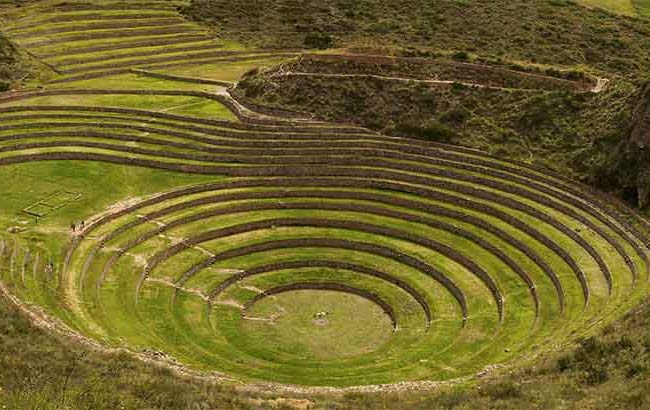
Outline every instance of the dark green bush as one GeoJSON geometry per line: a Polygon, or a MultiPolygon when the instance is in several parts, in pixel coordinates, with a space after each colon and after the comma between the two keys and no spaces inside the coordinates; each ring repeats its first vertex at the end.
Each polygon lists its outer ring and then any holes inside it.
{"type": "Polygon", "coordinates": [[[521,387],[511,382],[499,382],[501,383],[489,384],[483,387],[480,391],[479,395],[485,397],[489,397],[495,400],[506,400],[519,397],[521,396],[521,387]]]}
{"type": "Polygon", "coordinates": [[[317,32],[313,32],[306,35],[304,42],[305,47],[313,49],[326,49],[332,46],[333,40],[332,36],[326,33],[317,32]]]}
{"type": "Polygon", "coordinates": [[[470,58],[468,53],[464,51],[458,51],[460,52],[455,52],[452,56],[453,59],[455,60],[462,61],[466,61],[470,58]]]}
{"type": "Polygon", "coordinates": [[[469,111],[463,108],[458,109],[454,109],[444,113],[440,117],[440,121],[447,124],[460,125],[467,121],[470,118],[471,114],[469,111]]]}
{"type": "Polygon", "coordinates": [[[410,121],[402,122],[397,125],[396,130],[399,133],[409,137],[445,143],[452,141],[457,135],[456,131],[449,126],[434,120],[429,120],[424,123],[420,124],[410,121]]]}

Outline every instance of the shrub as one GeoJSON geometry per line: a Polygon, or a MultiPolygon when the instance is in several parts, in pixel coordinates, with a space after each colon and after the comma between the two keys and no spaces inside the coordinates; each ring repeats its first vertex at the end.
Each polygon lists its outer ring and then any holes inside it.
{"type": "Polygon", "coordinates": [[[515,384],[511,382],[501,382],[499,383],[491,384],[487,385],[481,390],[479,394],[485,397],[489,397],[496,400],[505,400],[520,397],[521,395],[521,390],[520,386],[515,384]]]}
{"type": "Polygon", "coordinates": [[[333,40],[332,36],[326,33],[318,32],[313,32],[306,35],[304,42],[305,47],[313,49],[326,49],[332,46],[333,40]]]}
{"type": "Polygon", "coordinates": [[[590,367],[586,370],[586,374],[583,380],[588,384],[592,385],[601,384],[605,382],[609,379],[609,375],[606,366],[602,365],[595,365],[590,367]]]}
{"type": "Polygon", "coordinates": [[[399,123],[396,127],[396,131],[407,136],[415,138],[447,143],[453,140],[457,135],[454,129],[440,122],[433,120],[429,120],[421,124],[410,121],[399,123]]]}
{"type": "Polygon", "coordinates": [[[398,29],[398,26],[394,22],[387,20],[383,20],[370,24],[367,29],[372,32],[381,34],[385,34],[389,33],[398,29]]]}
{"type": "Polygon", "coordinates": [[[587,338],[580,341],[580,346],[573,354],[562,357],[558,362],[558,369],[562,372],[573,371],[578,372],[583,382],[590,385],[602,384],[610,378],[609,369],[619,370],[627,377],[632,377],[645,371],[645,365],[635,349],[635,343],[628,337],[624,336],[616,340],[608,342],[604,342],[594,337],[587,338]]]}
{"type": "Polygon", "coordinates": [[[456,109],[443,113],[440,117],[440,121],[444,123],[455,125],[460,125],[467,121],[471,115],[470,112],[465,109],[461,108],[462,109],[456,109]]]}
{"type": "Polygon", "coordinates": [[[465,61],[469,60],[470,58],[469,54],[467,52],[463,51],[460,51],[453,54],[452,57],[454,60],[465,61]]]}

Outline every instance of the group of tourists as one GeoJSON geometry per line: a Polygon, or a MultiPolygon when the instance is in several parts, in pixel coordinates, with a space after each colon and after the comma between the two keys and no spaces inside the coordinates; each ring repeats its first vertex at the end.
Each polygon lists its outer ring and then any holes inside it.
{"type": "Polygon", "coordinates": [[[85,223],[82,219],[82,221],[78,223],[74,222],[71,222],[70,227],[70,229],[72,232],[83,231],[85,227],[85,223]]]}

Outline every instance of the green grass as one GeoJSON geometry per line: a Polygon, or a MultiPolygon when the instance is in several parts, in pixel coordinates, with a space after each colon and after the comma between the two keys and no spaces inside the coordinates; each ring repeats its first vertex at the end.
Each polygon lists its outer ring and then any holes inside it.
{"type": "MultiPolygon", "coordinates": [[[[136,47],[123,50],[116,50],[110,53],[110,58],[121,58],[125,55],[136,53],[149,53],[158,52],[162,54],[166,52],[172,52],[178,48],[183,48],[191,46],[197,46],[195,47],[205,46],[206,48],[217,45],[212,41],[197,41],[189,43],[183,43],[179,45],[151,46],[153,47],[136,47]]],[[[102,57],[106,57],[106,51],[84,53],[80,56],[73,55],[53,57],[48,60],[53,64],[65,66],[74,64],[83,64],[85,59],[97,59],[102,57]]]]}
{"type": "MultiPolygon", "coordinates": [[[[205,46],[207,51],[211,46],[213,50],[242,48],[231,42],[223,43],[224,47],[212,40],[205,29],[199,25],[182,18],[174,7],[187,3],[165,3],[169,7],[162,10],[147,10],[146,4],[142,10],[128,8],[122,13],[117,13],[113,10],[67,10],[52,12],[46,3],[34,4],[27,7],[17,8],[7,12],[7,19],[10,23],[6,33],[18,43],[27,47],[36,54],[44,57],[44,61],[62,71],[75,69],[79,72],[100,72],[118,64],[131,63],[135,68],[142,59],[161,57],[178,58],[179,54],[174,54],[174,48],[198,45],[205,46]],[[140,30],[166,30],[171,28],[181,29],[181,37],[177,33],[144,36],[140,30]],[[89,24],[116,22],[120,27],[114,28],[102,28],[88,31],[89,24]],[[171,24],[163,22],[158,25],[150,25],[158,20],[146,20],[151,12],[160,17],[175,19],[171,24]],[[131,48],[123,47],[113,51],[110,47],[120,42],[134,42],[131,48]],[[103,57],[100,61],[83,63],[84,56],[89,59],[103,57]],[[128,15],[139,15],[139,19],[115,19],[128,15]],[[67,66],[67,62],[81,59],[83,61],[67,66]],[[65,28],[64,32],[47,33],[47,30],[60,30],[65,28]],[[53,21],[64,17],[71,20],[61,22],[53,21]],[[122,54],[146,54],[126,57],[122,54]],[[183,36],[201,36],[201,38],[184,38],[183,36]],[[76,38],[87,34],[89,38],[76,38]],[[146,21],[150,24],[144,25],[140,22],[146,21]],[[156,41],[164,43],[156,46],[156,41]],[[131,36],[123,35],[132,32],[131,36]],[[90,52],[84,52],[90,47],[90,52]]],[[[201,63],[188,54],[186,64],[201,63]]]]}
{"type": "Polygon", "coordinates": [[[635,16],[646,17],[650,16],[650,4],[645,0],[581,0],[578,2],[590,7],[596,7],[605,9],[615,13],[630,16],[635,16]]]}
{"type": "Polygon", "coordinates": [[[609,10],[616,13],[626,15],[633,16],[637,15],[637,12],[635,2],[631,0],[581,0],[580,3],[589,6],[593,7],[597,7],[609,10]]]}
{"type": "Polygon", "coordinates": [[[512,374],[496,374],[476,383],[438,388],[431,392],[391,393],[349,393],[342,395],[311,395],[307,397],[276,393],[238,392],[228,386],[206,385],[185,380],[167,371],[155,369],[126,355],[106,355],[88,351],[36,328],[2,298],[0,302],[0,337],[5,353],[1,358],[3,371],[0,375],[3,392],[0,403],[10,409],[28,409],[59,410],[63,402],[70,409],[112,409],[119,407],[129,410],[146,408],[190,410],[207,406],[229,410],[258,410],[267,408],[275,403],[311,403],[313,410],[336,409],[381,409],[400,410],[406,408],[420,410],[495,408],[507,410],[528,407],[538,409],[562,409],[569,405],[575,408],[599,410],[612,409],[644,409],[650,401],[646,386],[648,372],[643,341],[647,334],[648,303],[602,332],[594,341],[576,349],[570,348],[561,362],[563,371],[559,371],[558,356],[549,357],[532,370],[516,371],[512,374]],[[594,363],[601,375],[605,370],[606,380],[595,383],[588,382],[583,369],[594,363]],[[634,354],[635,360],[629,361],[630,353],[634,354]]]}
{"type": "Polygon", "coordinates": [[[4,193],[2,203],[3,212],[0,216],[3,231],[15,225],[27,225],[34,231],[34,235],[52,246],[49,250],[54,254],[58,254],[60,242],[68,233],[70,222],[84,220],[97,213],[101,212],[114,203],[129,198],[149,195],[175,186],[179,183],[192,184],[211,180],[215,178],[156,171],[140,168],[128,167],[79,161],[80,162],[57,162],[34,164],[20,164],[0,168],[0,186],[4,193]],[[39,220],[38,224],[30,217],[22,213],[22,209],[61,190],[73,191],[82,194],[81,198],[39,220]],[[110,194],[105,189],[106,185],[112,187],[110,194]]]}
{"type": "Polygon", "coordinates": [[[195,66],[176,67],[163,69],[154,69],[153,71],[177,75],[218,80],[236,82],[247,72],[251,69],[272,66],[280,63],[284,60],[270,58],[266,59],[238,62],[208,63],[195,66]]]}
{"type": "Polygon", "coordinates": [[[640,16],[649,17],[650,17],[650,3],[646,0],[633,0],[633,4],[636,8],[637,12],[640,16]]]}
{"type": "MultiPolygon", "coordinates": [[[[200,97],[184,96],[148,95],[130,95],[126,94],[104,95],[90,95],[72,95],[50,96],[37,96],[3,104],[4,106],[51,105],[92,106],[119,107],[140,109],[206,118],[215,118],[236,121],[237,117],[223,105],[216,101],[200,97]]],[[[84,88],[91,89],[104,86],[103,80],[95,80],[82,83],[84,88]]],[[[119,83],[125,87],[132,78],[127,77],[125,81],[119,83]]],[[[182,83],[179,88],[184,89],[191,88],[182,83]]],[[[159,81],[153,80],[148,82],[156,85],[159,81]]]]}
{"type": "MultiPolygon", "coordinates": [[[[589,310],[579,315],[580,291],[571,274],[562,277],[570,309],[566,319],[580,319],[571,327],[545,309],[539,326],[532,335],[529,326],[534,322],[531,300],[514,275],[498,260],[475,245],[448,233],[408,222],[364,214],[363,222],[393,227],[425,237],[431,237],[480,260],[483,267],[494,274],[500,287],[508,297],[506,313],[508,320],[499,334],[491,334],[496,325],[493,315],[494,307],[489,294],[480,282],[457,264],[420,246],[371,234],[342,229],[280,228],[241,234],[224,240],[206,242],[199,248],[182,253],[159,266],[145,284],[137,300],[128,295],[135,295],[135,276],[143,267],[142,263],[160,249],[200,232],[274,217],[279,211],[263,211],[233,214],[185,225],[130,250],[105,277],[102,268],[115,248],[159,226],[153,222],[119,236],[96,256],[96,261],[85,268],[90,243],[81,245],[79,257],[74,259],[72,269],[83,274],[59,283],[66,291],[67,306],[61,304],[58,295],[45,288],[36,280],[21,284],[15,283],[15,268],[10,272],[11,282],[21,287],[23,296],[41,304],[79,330],[111,344],[153,348],[169,352],[184,363],[204,369],[220,369],[239,376],[302,383],[322,383],[324,379],[333,384],[385,382],[407,378],[452,377],[480,369],[481,363],[508,360],[502,346],[514,355],[538,340],[541,344],[549,336],[557,338],[580,329],[579,322],[612,314],[601,310],[600,302],[606,301],[603,281],[588,256],[552,228],[526,215],[497,206],[548,235],[563,248],[572,250],[589,275],[592,300],[589,310]],[[279,338],[262,349],[258,341],[265,339],[264,333],[254,336],[240,330],[237,310],[229,305],[219,304],[214,313],[206,315],[204,303],[197,295],[208,294],[215,283],[214,269],[246,269],[284,255],[276,252],[242,257],[236,261],[225,260],[210,270],[195,276],[183,284],[183,290],[171,307],[164,301],[173,295],[167,282],[177,280],[184,271],[206,257],[206,252],[217,253],[268,240],[310,237],[337,237],[380,244],[426,260],[451,277],[467,292],[470,308],[480,314],[474,315],[467,330],[458,333],[458,313],[453,301],[447,299],[442,304],[440,289],[428,297],[438,313],[430,335],[422,338],[422,321],[407,304],[400,308],[400,323],[405,329],[380,351],[391,356],[391,361],[377,360],[365,354],[345,360],[331,360],[315,374],[309,370],[303,356],[297,362],[294,349],[287,349],[285,340],[279,338]],[[447,366],[430,365],[428,358],[441,351],[447,366]],[[366,369],[366,374],[355,375],[349,371],[354,366],[366,369]],[[379,368],[375,374],[369,372],[372,366],[379,368]],[[453,342],[459,338],[464,338],[464,343],[453,342]],[[137,320],[133,321],[133,312],[137,312],[137,320]]],[[[256,294],[249,289],[265,289],[277,284],[290,283],[300,277],[321,280],[328,275],[310,276],[300,272],[292,275],[269,275],[249,280],[244,288],[232,288],[222,298],[241,304],[256,294]]],[[[621,260],[580,225],[553,210],[526,199],[510,195],[514,199],[537,208],[573,229],[584,231],[611,266],[621,265],[621,260]]],[[[334,220],[358,220],[360,215],[347,212],[283,210],[283,217],[328,217],[334,220]]],[[[541,273],[520,255],[517,259],[537,278],[544,306],[555,304],[552,289],[541,273]]],[[[383,285],[351,276],[330,276],[343,283],[357,283],[364,288],[381,289],[383,285]]],[[[215,208],[210,205],[171,214],[159,220],[164,223],[173,223],[175,219],[215,208]]],[[[364,265],[376,257],[343,252],[332,257],[336,260],[353,260],[364,265]]],[[[290,254],[292,258],[309,260],[324,254],[307,250],[290,254]]],[[[565,264],[551,256],[541,246],[531,244],[561,271],[565,264]]],[[[388,288],[383,291],[394,306],[399,306],[403,297],[388,288]]],[[[628,289],[631,284],[622,273],[617,274],[617,289],[628,289]]],[[[332,344],[332,336],[322,335],[311,342],[317,345],[332,344]]],[[[403,275],[404,281],[417,281],[416,271],[403,275]]],[[[431,289],[430,280],[417,285],[421,289],[431,289]]],[[[379,270],[387,265],[385,260],[375,262],[379,270]]],[[[111,224],[100,231],[106,234],[115,225],[111,224]]],[[[396,273],[405,269],[403,265],[389,271],[396,273]]],[[[502,227],[520,237],[507,224],[502,227]]],[[[27,258],[25,251],[21,251],[18,260],[27,258]]],[[[161,210],[157,204],[146,212],[161,210]]],[[[624,295],[618,291],[613,295],[617,299],[624,295]]],[[[221,281],[229,276],[220,274],[221,281]]]]}
{"type": "MultiPolygon", "coordinates": [[[[187,293],[187,298],[194,301],[186,308],[177,307],[182,310],[175,313],[175,309],[169,312],[165,311],[159,311],[157,307],[161,305],[161,297],[167,297],[171,296],[167,292],[159,293],[166,288],[157,284],[152,288],[147,287],[142,299],[138,303],[137,305],[129,303],[123,307],[124,302],[123,298],[116,299],[117,295],[124,294],[132,294],[134,290],[133,285],[128,283],[132,280],[127,276],[122,278],[120,275],[116,277],[111,276],[108,280],[102,287],[102,295],[98,301],[102,300],[102,306],[99,310],[91,309],[83,315],[88,319],[94,317],[100,319],[99,328],[103,328],[108,332],[107,336],[112,339],[118,336],[127,338],[133,344],[139,346],[155,345],[164,350],[171,349],[176,349],[166,342],[160,345],[159,337],[170,340],[176,340],[191,329],[192,336],[186,340],[191,340],[195,344],[204,345],[198,351],[202,351],[200,357],[195,356],[191,349],[186,346],[177,351],[176,357],[185,357],[188,362],[198,364],[202,362],[207,363],[213,362],[207,352],[220,352],[219,355],[226,355],[228,357],[235,353],[227,353],[232,350],[227,344],[227,340],[231,340],[230,343],[234,342],[240,345],[240,350],[242,341],[251,340],[250,337],[242,337],[235,329],[231,327],[230,321],[237,319],[232,309],[220,308],[214,316],[215,319],[222,318],[222,320],[218,320],[220,330],[224,335],[228,335],[227,339],[223,340],[215,345],[216,341],[210,341],[204,338],[214,339],[214,334],[208,330],[211,325],[208,323],[201,323],[202,309],[200,301],[192,293],[187,293]],[[147,327],[160,336],[154,338],[141,332],[141,326],[134,326],[128,318],[133,308],[140,311],[140,317],[158,317],[157,321],[158,325],[151,324],[147,327]],[[177,324],[180,328],[169,327],[170,321],[162,318],[169,314],[180,315],[179,318],[183,320],[177,324]],[[125,307],[124,313],[118,313],[125,307]],[[201,330],[204,326],[208,326],[205,330],[201,330]],[[189,324],[182,324],[188,320],[189,324]],[[161,326],[164,322],[167,326],[161,326]],[[111,312],[109,315],[105,312],[111,312]],[[224,318],[232,318],[227,320],[224,318]]],[[[296,238],[307,237],[313,235],[331,237],[345,237],[348,239],[355,239],[377,241],[393,247],[397,246],[401,248],[403,245],[390,240],[377,238],[367,235],[361,235],[351,232],[342,233],[335,230],[310,233],[310,229],[299,229],[295,228],[290,230],[279,228],[272,232],[261,232],[257,235],[242,235],[232,238],[226,242],[222,241],[207,243],[201,246],[203,249],[207,249],[215,253],[221,252],[227,249],[231,249],[243,246],[248,243],[254,243],[262,238],[269,240],[277,237],[278,239],[296,237],[296,238]]],[[[179,277],[180,273],[187,269],[193,264],[205,257],[204,253],[194,250],[191,254],[187,253],[171,260],[158,268],[155,277],[161,279],[172,280],[179,277]]],[[[217,225],[216,220],[210,224],[212,229],[222,226],[227,226],[234,223],[243,223],[249,220],[257,220],[266,216],[266,215],[258,213],[246,218],[242,215],[235,215],[231,218],[220,218],[217,225]]],[[[184,287],[188,289],[196,290],[207,293],[210,286],[215,282],[211,273],[202,281],[199,276],[185,284],[184,287]]],[[[441,232],[436,232],[435,234],[427,233],[429,235],[435,237],[440,240],[451,241],[453,247],[461,249],[466,249],[466,251],[477,256],[481,254],[479,250],[475,250],[468,244],[457,242],[453,242],[454,238],[445,239],[445,234],[441,232]]],[[[245,263],[257,263],[270,261],[268,254],[260,255],[261,259],[252,257],[243,259],[237,265],[230,262],[226,262],[222,265],[214,266],[217,270],[222,266],[225,268],[246,268],[242,263],[247,260],[250,261],[245,263]]],[[[493,341],[494,345],[507,345],[511,349],[516,349],[517,343],[513,343],[518,339],[517,332],[504,330],[503,334],[505,338],[497,339],[501,342],[493,341]]],[[[489,298],[483,291],[479,291],[480,286],[477,284],[470,285],[471,281],[466,283],[457,273],[453,273],[454,278],[464,283],[463,288],[468,289],[474,287],[478,293],[470,298],[472,304],[481,299],[489,298]],[[477,296],[480,294],[484,296],[477,296]]],[[[521,313],[527,310],[530,311],[530,307],[522,308],[512,298],[508,316],[513,317],[512,315],[518,316],[523,323],[531,320],[521,313]],[[522,311],[518,314],[514,314],[518,310],[522,311]]],[[[186,237],[198,230],[206,229],[205,222],[198,222],[193,225],[189,225],[171,235],[176,236],[186,237]]],[[[489,320],[483,323],[479,322],[470,322],[474,323],[472,333],[476,335],[482,334],[487,335],[490,328],[495,325],[489,320]]],[[[136,261],[141,258],[136,258],[131,261],[126,260],[120,263],[116,269],[117,271],[122,270],[129,271],[141,269],[141,265],[136,261]],[[140,266],[140,268],[135,268],[135,266],[140,266]],[[134,266],[129,269],[128,266],[134,266]]],[[[222,356],[218,361],[220,367],[229,368],[231,372],[251,372],[251,367],[254,362],[244,361],[247,370],[237,366],[231,367],[226,365],[222,356]]],[[[164,241],[158,245],[154,244],[154,248],[140,246],[132,251],[136,254],[140,253],[151,256],[156,247],[163,246],[168,241],[164,241]]],[[[86,279],[88,284],[86,287],[89,294],[93,293],[92,289],[96,286],[94,283],[100,271],[94,270],[86,279]]],[[[419,255],[429,260],[434,260],[437,258],[431,258],[421,249],[411,245],[404,248],[409,253],[419,255]]],[[[435,331],[433,336],[444,338],[437,342],[432,341],[427,343],[429,348],[437,346],[441,343],[448,344],[451,339],[445,340],[444,335],[449,332],[439,332],[435,331]]],[[[446,272],[452,273],[459,268],[447,261],[444,265],[440,260],[439,268],[446,272]]],[[[488,264],[489,257],[487,255],[479,257],[491,271],[498,271],[503,269],[497,262],[493,267],[488,264]]],[[[249,283],[251,286],[263,289],[269,287],[271,282],[264,282],[254,281],[249,283]]],[[[225,300],[238,299],[241,297],[247,298],[253,295],[249,292],[245,292],[237,297],[236,293],[231,296],[224,296],[225,300]]],[[[395,226],[395,222],[383,221],[380,219],[375,220],[366,218],[367,222],[375,222],[382,225],[391,226],[395,226]]],[[[271,355],[268,353],[257,352],[258,347],[250,352],[255,355],[263,354],[264,358],[273,357],[279,360],[277,354],[271,355]]],[[[414,232],[418,231],[415,226],[409,228],[409,224],[399,223],[403,228],[414,232]]],[[[426,374],[421,372],[425,369],[420,369],[416,367],[409,370],[415,374],[426,374]]],[[[307,374],[299,373],[300,380],[304,382],[308,380],[307,374]]],[[[246,349],[252,349],[259,344],[254,343],[246,343],[246,349]]],[[[591,313],[587,314],[586,318],[592,315],[598,316],[603,314],[595,310],[591,313]]],[[[320,381],[325,376],[324,369],[321,369],[318,374],[320,381]]],[[[488,360],[489,355],[486,352],[481,354],[481,360],[488,360]]],[[[447,353],[447,357],[456,356],[463,359],[463,354],[452,355],[451,351],[447,353]]],[[[592,284],[592,289],[595,292],[593,296],[595,301],[597,293],[597,286],[592,284]]],[[[93,326],[87,327],[82,320],[79,325],[91,331],[93,326]]],[[[570,243],[562,244],[559,237],[556,238],[566,249],[571,247],[570,243]]],[[[303,215],[308,216],[312,213],[306,212],[300,213],[292,213],[297,216],[303,215]]],[[[310,259],[309,253],[301,253],[301,258],[310,259]]],[[[544,337],[551,328],[545,330],[540,332],[540,337],[544,337]]],[[[342,255],[336,259],[349,259],[352,255],[342,255]]],[[[550,321],[546,324],[552,327],[554,322],[552,318],[546,318],[550,321]]],[[[367,263],[367,257],[359,259],[359,263],[367,263]]],[[[254,372],[259,377],[265,377],[263,373],[254,372]]],[[[345,219],[353,220],[357,218],[351,215],[345,219]]],[[[274,349],[274,344],[271,342],[267,348],[274,349]]],[[[321,339],[320,343],[332,343],[329,340],[323,341],[321,339]]],[[[293,280],[296,280],[296,275],[289,277],[293,280]]],[[[276,376],[283,380],[287,376],[276,376]]],[[[513,321],[512,325],[517,326],[517,321],[513,321]]],[[[155,225],[149,225],[148,229],[152,229],[155,225]]],[[[344,281],[350,283],[352,277],[344,281]]],[[[593,306],[597,307],[599,303],[595,302],[593,306]]],[[[340,218],[345,214],[339,214],[338,218],[340,218]]],[[[505,277],[502,286],[506,284],[505,277]]],[[[285,366],[291,366],[289,361],[285,366]]],[[[294,253],[294,258],[299,255],[294,253]]],[[[268,213],[269,217],[274,213],[268,213]]],[[[122,240],[128,240],[127,236],[122,240]]],[[[145,231],[139,230],[140,234],[145,231]]],[[[556,338],[559,333],[555,332],[556,338]]],[[[482,309],[476,307],[477,311],[482,309]]],[[[378,380],[385,380],[382,377],[378,380]]],[[[571,281],[567,277],[566,281],[571,281]]],[[[568,333],[570,329],[565,329],[568,333]]],[[[492,356],[496,353],[492,351],[492,356]]],[[[334,371],[334,367],[329,371],[334,371]]],[[[530,221],[531,225],[535,222],[530,221]]],[[[281,340],[278,344],[282,345],[281,340]]],[[[285,212],[286,215],[292,215],[285,212]]],[[[130,238],[134,237],[132,233],[130,238]]],[[[198,346],[193,349],[199,349],[198,346]]],[[[423,353],[429,350],[425,349],[423,353]]],[[[520,295],[524,296],[525,292],[520,295]]],[[[466,347],[470,348],[471,344],[466,347]]],[[[459,362],[458,366],[462,366],[459,362]]],[[[477,341],[482,339],[478,338],[477,341]]]]}
{"type": "Polygon", "coordinates": [[[269,345],[274,346],[298,356],[320,360],[328,360],[369,353],[375,350],[388,340],[393,327],[384,313],[373,303],[355,296],[325,291],[298,291],[266,299],[254,305],[254,309],[248,309],[247,318],[242,324],[242,330],[247,339],[255,341],[259,344],[270,341],[269,345]],[[320,313],[325,313],[322,318],[316,317],[320,313]],[[334,339],[338,340],[336,344],[330,342],[334,339]]]}

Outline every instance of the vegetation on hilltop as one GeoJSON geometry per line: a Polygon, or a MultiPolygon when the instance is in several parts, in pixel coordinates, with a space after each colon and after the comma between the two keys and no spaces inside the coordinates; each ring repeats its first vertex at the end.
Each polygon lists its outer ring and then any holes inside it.
{"type": "Polygon", "coordinates": [[[640,75],[650,71],[650,26],[647,21],[618,16],[604,10],[583,7],[567,0],[480,0],[476,1],[454,0],[429,1],[423,0],[391,1],[358,0],[241,0],[235,6],[228,0],[194,0],[183,10],[188,16],[212,25],[219,34],[260,46],[287,47],[368,47],[378,49],[390,48],[437,51],[445,50],[460,51],[511,60],[560,65],[583,65],[625,75],[640,75]]]}

